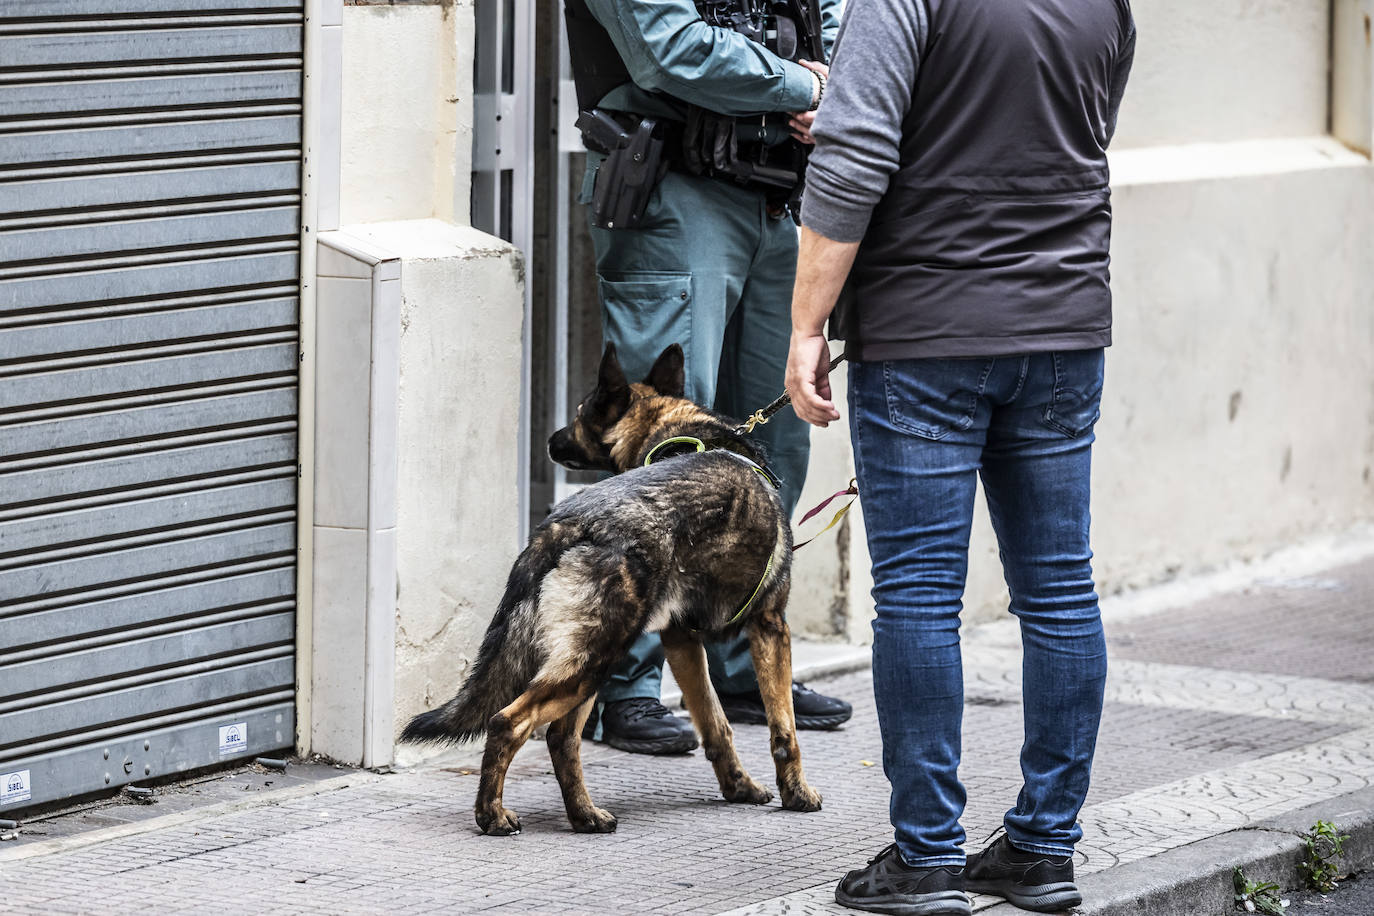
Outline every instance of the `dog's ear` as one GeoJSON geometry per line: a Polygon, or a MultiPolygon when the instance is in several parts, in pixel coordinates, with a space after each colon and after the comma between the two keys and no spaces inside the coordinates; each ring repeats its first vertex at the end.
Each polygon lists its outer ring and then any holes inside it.
{"type": "Polygon", "coordinates": [[[614,343],[608,342],[600,364],[595,400],[596,411],[601,422],[608,426],[616,422],[628,407],[630,398],[630,389],[628,381],[618,359],[614,343]]]}
{"type": "Polygon", "coordinates": [[[643,381],[662,395],[679,398],[684,397],[685,388],[684,351],[679,344],[673,343],[662,352],[643,381]]]}

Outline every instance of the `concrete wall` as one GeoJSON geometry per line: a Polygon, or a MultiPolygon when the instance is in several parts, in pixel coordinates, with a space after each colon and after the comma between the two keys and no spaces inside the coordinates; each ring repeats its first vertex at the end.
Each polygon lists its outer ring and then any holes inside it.
{"type": "Polygon", "coordinates": [[[351,4],[342,8],[342,58],[327,75],[338,81],[339,173],[323,183],[336,188],[338,224],[320,237],[317,293],[314,497],[315,512],[309,748],[347,762],[381,767],[393,761],[393,735],[413,714],[449,698],[461,682],[499,597],[518,545],[524,259],[511,245],[467,227],[471,140],[472,8],[469,3],[385,5],[351,4]]]}
{"type": "Polygon", "coordinates": [[[312,722],[314,751],[342,760],[378,766],[393,762],[392,736],[411,716],[448,698],[459,686],[501,593],[519,533],[516,431],[520,422],[519,380],[522,325],[508,316],[521,313],[523,260],[511,246],[474,230],[435,219],[351,225],[323,236],[317,336],[319,371],[316,401],[314,646],[312,722]]]}
{"type": "MultiPolygon", "coordinates": [[[[1154,167],[1145,151],[1121,153],[1117,166],[1115,261],[1116,317],[1095,490],[1099,581],[1108,591],[1256,555],[1320,533],[1347,528],[1374,515],[1370,468],[1374,438],[1374,262],[1374,169],[1330,140],[1312,144],[1307,165],[1238,176],[1234,167],[1247,151],[1232,146],[1213,175],[1174,181],[1133,180],[1154,167]]],[[[1256,157],[1269,158],[1272,146],[1249,150],[1256,157]]]]}
{"type": "Polygon", "coordinates": [[[1374,0],[1333,0],[1332,19],[1331,129],[1333,134],[1349,147],[1367,156],[1374,150],[1374,0]]]}
{"type": "Polygon", "coordinates": [[[468,223],[472,135],[473,8],[470,1],[438,4],[354,5],[344,6],[341,219],[341,225],[434,217],[461,224],[468,223]]]}
{"type": "MultiPolygon", "coordinates": [[[[1371,89],[1369,0],[1337,0],[1334,38],[1326,0],[1220,0],[1216,3],[1159,0],[1134,5],[1140,33],[1136,61],[1112,154],[1116,224],[1113,243],[1114,335],[1094,469],[1094,565],[1104,594],[1167,581],[1347,529],[1374,516],[1370,465],[1374,455],[1374,222],[1374,167],[1354,150],[1369,150],[1371,89]],[[1328,107],[1336,112],[1339,142],[1327,136],[1328,107]],[[1328,94],[1328,64],[1333,47],[1335,99],[1328,94]]],[[[854,513],[836,542],[799,553],[791,616],[794,628],[813,635],[859,641],[871,639],[868,563],[860,513],[854,513]]],[[[988,619],[1004,613],[1006,596],[992,534],[980,499],[971,553],[965,619],[988,619]]],[[[839,425],[813,434],[814,461],[803,507],[840,488],[853,472],[846,430],[839,425]]]]}
{"type": "MultiPolygon", "coordinates": [[[[1337,0],[1334,21],[1327,0],[1155,0],[1135,4],[1140,31],[1136,65],[1114,149],[1116,344],[1111,350],[1096,466],[1094,531],[1099,579],[1106,593],[1174,579],[1349,527],[1374,515],[1369,465],[1374,448],[1374,390],[1370,385],[1374,314],[1374,170],[1356,150],[1369,149],[1373,89],[1365,18],[1372,0],[1337,0]],[[1327,71],[1333,48],[1338,56],[1329,97],[1327,71]]],[[[395,669],[390,695],[397,722],[450,696],[467,670],[516,551],[522,259],[506,245],[453,224],[467,221],[471,139],[472,7],[459,4],[348,5],[343,11],[340,209],[344,232],[398,259],[402,292],[398,346],[395,669]]],[[[858,507],[841,526],[799,555],[791,617],[803,634],[863,642],[871,612],[862,512],[858,507]]],[[[972,549],[967,618],[1002,614],[1006,599],[993,539],[980,504],[972,549]]],[[[845,427],[814,434],[815,457],[803,508],[845,485],[853,472],[845,427]]],[[[320,715],[355,716],[354,706],[323,705],[320,715]]]]}
{"type": "Polygon", "coordinates": [[[1147,0],[1132,4],[1138,31],[1136,61],[1119,122],[1114,148],[1323,134],[1327,131],[1328,0],[1147,0]]]}
{"type": "Polygon", "coordinates": [[[456,692],[502,592],[518,538],[516,429],[519,423],[519,356],[523,326],[509,318],[522,301],[523,261],[510,246],[474,230],[429,221],[374,225],[357,230],[378,243],[403,252],[400,333],[399,460],[395,704],[398,727],[414,714],[442,702],[456,692]]]}

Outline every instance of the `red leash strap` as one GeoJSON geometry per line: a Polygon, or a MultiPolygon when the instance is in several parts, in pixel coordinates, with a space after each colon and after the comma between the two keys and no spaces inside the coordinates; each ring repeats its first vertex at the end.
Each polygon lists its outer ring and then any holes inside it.
{"type": "Polygon", "coordinates": [[[854,497],[840,509],[826,526],[810,538],[793,546],[793,551],[799,550],[836,525],[849,510],[858,494],[856,479],[851,479],[848,487],[828,497],[802,517],[798,525],[804,524],[819,513],[837,498],[847,495],[854,497]]]}

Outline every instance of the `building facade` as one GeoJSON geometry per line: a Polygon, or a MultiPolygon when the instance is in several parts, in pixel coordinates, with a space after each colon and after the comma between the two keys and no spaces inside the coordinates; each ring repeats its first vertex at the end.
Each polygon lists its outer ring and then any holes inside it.
{"type": "MultiPolygon", "coordinates": [[[[288,747],[372,767],[396,762],[398,725],[457,690],[530,525],[580,481],[549,466],[541,445],[586,385],[600,343],[594,272],[576,196],[582,165],[558,6],[550,2],[369,2],[254,0],[15,0],[0,10],[0,747],[0,812],[288,747]]],[[[1310,540],[1355,532],[1374,515],[1374,75],[1369,34],[1374,0],[1154,0],[1136,5],[1140,45],[1113,152],[1115,330],[1097,452],[1097,571],[1104,592],[1147,586],[1310,540]]],[[[861,511],[800,562],[790,619],[803,635],[865,643],[870,613],[861,511]]],[[[994,544],[984,518],[976,531],[966,613],[987,620],[1006,606],[994,544]]],[[[849,481],[852,460],[842,426],[816,432],[806,505],[849,481]]]]}

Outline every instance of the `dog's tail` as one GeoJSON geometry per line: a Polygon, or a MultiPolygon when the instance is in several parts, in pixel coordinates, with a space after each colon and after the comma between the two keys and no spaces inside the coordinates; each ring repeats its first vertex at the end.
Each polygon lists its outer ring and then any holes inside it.
{"type": "Polygon", "coordinates": [[[527,687],[543,662],[536,640],[537,587],[543,576],[557,561],[547,556],[542,563],[536,559],[534,550],[528,549],[513,568],[501,603],[487,630],[471,672],[456,696],[439,708],[415,716],[402,731],[401,740],[407,742],[456,742],[477,737],[486,732],[490,718],[517,698],[527,687]]]}

